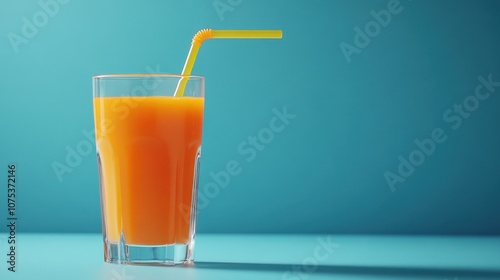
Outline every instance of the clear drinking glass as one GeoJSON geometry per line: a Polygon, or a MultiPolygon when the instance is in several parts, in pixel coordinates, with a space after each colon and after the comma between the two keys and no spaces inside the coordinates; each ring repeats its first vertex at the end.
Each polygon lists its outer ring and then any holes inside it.
{"type": "Polygon", "coordinates": [[[99,173],[105,262],[114,263],[164,265],[187,263],[192,262],[195,238],[197,194],[204,104],[204,78],[197,76],[184,77],[179,75],[147,74],[133,74],[131,75],[103,75],[93,77],[93,98],[97,156],[99,173]],[[180,97],[173,96],[180,79],[188,79],[184,95],[180,97]]]}

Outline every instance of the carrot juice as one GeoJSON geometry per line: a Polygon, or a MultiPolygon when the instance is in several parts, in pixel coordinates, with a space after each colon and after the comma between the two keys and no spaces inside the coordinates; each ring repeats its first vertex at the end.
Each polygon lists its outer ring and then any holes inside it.
{"type": "Polygon", "coordinates": [[[106,237],[109,242],[119,242],[122,235],[126,244],[151,245],[184,244],[188,242],[190,233],[190,221],[193,198],[193,187],[197,180],[195,172],[200,155],[204,101],[203,97],[138,96],[140,97],[94,97],[93,101],[94,105],[97,147],[101,186],[103,225],[106,237]]]}

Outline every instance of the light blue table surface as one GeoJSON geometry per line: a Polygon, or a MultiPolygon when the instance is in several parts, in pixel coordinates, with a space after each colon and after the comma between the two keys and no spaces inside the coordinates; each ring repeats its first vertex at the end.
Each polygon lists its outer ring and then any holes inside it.
{"type": "Polygon", "coordinates": [[[21,234],[17,236],[18,250],[16,268],[17,272],[13,273],[7,270],[7,246],[5,233],[0,236],[1,263],[0,268],[0,279],[66,279],[70,280],[85,279],[124,280],[155,279],[274,279],[279,280],[334,279],[438,279],[442,280],[483,279],[500,279],[500,237],[428,237],[394,236],[300,235],[244,235],[198,234],[196,242],[196,262],[193,266],[159,267],[129,266],[108,264],[103,262],[102,238],[100,234],[21,234]]]}

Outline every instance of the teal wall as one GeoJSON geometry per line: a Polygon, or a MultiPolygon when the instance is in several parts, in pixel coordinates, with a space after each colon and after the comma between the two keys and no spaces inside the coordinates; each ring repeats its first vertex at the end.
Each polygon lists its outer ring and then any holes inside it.
{"type": "MultiPolygon", "coordinates": [[[[498,1],[363,0],[349,1],[217,0],[147,1],[3,0],[0,5],[0,174],[7,172],[7,163],[17,163],[19,231],[100,232],[101,225],[96,161],[94,153],[91,75],[108,73],[145,73],[148,66],[163,73],[180,73],[192,36],[200,29],[283,29],[283,40],[234,40],[205,42],[192,73],[206,76],[205,124],[200,190],[199,232],[285,232],[460,234],[500,234],[500,136],[499,131],[500,103],[500,5],[498,1]],[[228,183],[215,180],[213,175],[225,169],[228,164],[241,167],[229,177],[228,183]],[[71,170],[58,177],[53,168],[56,162],[71,170]],[[80,153],[67,161],[70,150],[80,153]],[[248,137],[257,137],[256,144],[248,137]]],[[[0,186],[0,220],[6,220],[6,186],[0,186]]]]}

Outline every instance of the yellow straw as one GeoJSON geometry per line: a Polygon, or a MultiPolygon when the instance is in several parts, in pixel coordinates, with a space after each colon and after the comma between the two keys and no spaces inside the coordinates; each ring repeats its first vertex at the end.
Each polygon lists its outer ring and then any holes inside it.
{"type": "Polygon", "coordinates": [[[282,30],[221,30],[203,29],[196,33],[192,41],[191,47],[186,60],[182,73],[182,77],[176,89],[174,96],[183,96],[189,75],[190,75],[195,62],[198,51],[203,42],[208,39],[278,39],[282,38],[282,30]]]}

